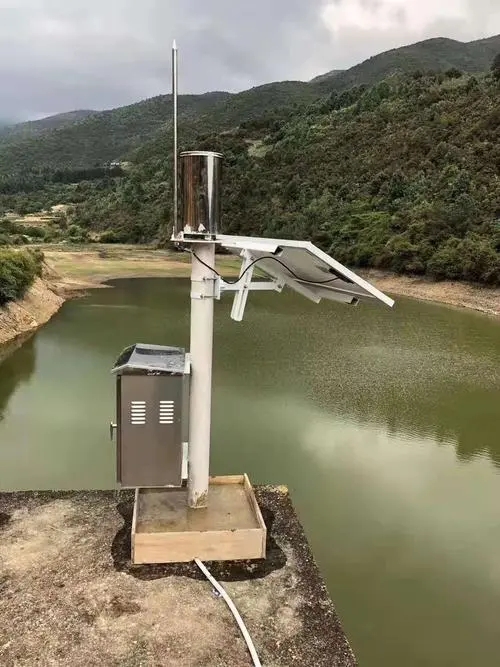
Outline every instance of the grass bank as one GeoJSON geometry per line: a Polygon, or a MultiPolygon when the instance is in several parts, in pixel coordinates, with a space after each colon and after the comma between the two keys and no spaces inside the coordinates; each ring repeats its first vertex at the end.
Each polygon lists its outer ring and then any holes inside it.
{"type": "MultiPolygon", "coordinates": [[[[93,244],[89,246],[70,246],[62,248],[61,246],[45,246],[43,249],[47,263],[54,272],[54,278],[60,290],[70,292],[101,285],[110,279],[142,277],[190,277],[190,256],[186,253],[176,252],[145,247],[123,245],[115,246],[93,244]]],[[[217,258],[217,269],[226,275],[234,275],[238,273],[239,260],[231,257],[217,258]]]]}

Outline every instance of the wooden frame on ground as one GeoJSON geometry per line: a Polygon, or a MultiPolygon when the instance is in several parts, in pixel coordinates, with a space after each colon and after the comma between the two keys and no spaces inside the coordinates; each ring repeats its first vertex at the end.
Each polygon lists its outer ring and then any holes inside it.
{"type": "Polygon", "coordinates": [[[240,560],[265,558],[267,529],[248,477],[244,475],[210,477],[208,505],[207,509],[191,509],[186,506],[186,489],[136,489],[131,536],[132,564],[188,562],[197,557],[203,560],[240,560]],[[155,507],[154,512],[148,509],[148,494],[155,494],[153,500],[155,507]]]}

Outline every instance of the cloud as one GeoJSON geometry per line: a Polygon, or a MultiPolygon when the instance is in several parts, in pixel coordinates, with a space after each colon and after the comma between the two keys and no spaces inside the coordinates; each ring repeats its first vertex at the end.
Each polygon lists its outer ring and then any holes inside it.
{"type": "Polygon", "coordinates": [[[216,89],[239,90],[270,81],[284,79],[307,79],[330,69],[348,67],[378,52],[427,37],[441,35],[462,39],[473,39],[500,31],[500,9],[496,0],[423,0],[413,3],[402,0],[256,0],[251,3],[241,0],[100,0],[0,0],[0,117],[20,118],[35,117],[76,108],[109,108],[170,91],[170,46],[175,36],[180,46],[180,92],[203,92],[216,89]]]}
{"type": "Polygon", "coordinates": [[[406,0],[342,0],[324,6],[322,16],[325,22],[333,33],[339,33],[345,28],[354,28],[366,31],[388,31],[394,29],[410,30],[414,32],[423,31],[431,24],[438,19],[456,19],[463,20],[467,18],[467,12],[464,0],[449,0],[439,3],[434,0],[422,0],[410,3],[406,0]]]}

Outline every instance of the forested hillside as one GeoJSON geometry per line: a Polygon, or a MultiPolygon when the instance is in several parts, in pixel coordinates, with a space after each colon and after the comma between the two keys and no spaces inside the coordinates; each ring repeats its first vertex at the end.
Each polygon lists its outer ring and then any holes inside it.
{"type": "MultiPolygon", "coordinates": [[[[133,149],[152,136],[172,115],[171,96],[160,96],[136,104],[92,115],[80,122],[32,137],[15,137],[10,140],[0,140],[0,174],[5,176],[25,174],[30,171],[36,172],[42,169],[74,169],[91,167],[122,158],[133,149]]],[[[227,93],[209,93],[205,95],[190,95],[182,96],[179,101],[179,114],[181,119],[185,120],[198,117],[205,112],[210,112],[219,102],[227,97],[227,93]]]]}
{"type": "MultiPolygon", "coordinates": [[[[387,53],[366,62],[377,83],[338,90],[336,82],[353,70],[310,82],[281,82],[258,87],[236,95],[220,92],[180,97],[180,149],[221,150],[224,154],[224,232],[307,238],[349,265],[382,267],[395,271],[500,285],[500,55],[488,74],[493,57],[485,64],[499,38],[468,44],[435,39],[388,53],[420,65],[411,74],[398,72],[379,80],[382,70],[373,69],[373,62],[387,61],[387,53]],[[486,72],[475,77],[456,68],[459,61],[472,70],[480,65],[486,72]],[[433,59],[447,71],[431,73],[424,71],[433,59]],[[416,61],[408,60],[410,54],[421,53],[416,61]],[[428,64],[422,53],[434,53],[428,64]]],[[[171,227],[172,167],[170,122],[171,97],[162,96],[117,110],[95,114],[75,124],[28,139],[0,143],[0,216],[11,211],[23,213],[49,208],[56,203],[72,203],[66,214],[59,214],[59,227],[37,232],[53,240],[64,236],[76,242],[97,238],[110,242],[168,241],[171,227]],[[107,162],[125,158],[126,162],[110,168],[107,162]]],[[[33,237],[8,220],[0,243],[29,242],[33,237]]]]}
{"type": "Polygon", "coordinates": [[[44,133],[52,130],[56,130],[79,122],[97,112],[90,110],[76,110],[70,112],[53,115],[42,119],[15,124],[14,125],[5,123],[3,126],[0,121],[0,144],[19,138],[39,136],[44,133]]]}
{"type": "MultiPolygon", "coordinates": [[[[0,137],[0,177],[54,169],[81,169],[127,158],[132,151],[160,133],[167,131],[172,119],[172,100],[170,95],[164,95],[125,107],[93,114],[82,121],[34,136],[17,135],[0,137]]],[[[319,94],[314,85],[301,82],[279,82],[258,87],[234,95],[226,92],[213,92],[200,95],[181,95],[179,99],[179,121],[189,128],[190,132],[220,130],[236,126],[243,121],[286,107],[308,103],[318,98],[319,94]]]]}
{"type": "Polygon", "coordinates": [[[469,73],[479,73],[487,70],[496,54],[500,52],[500,35],[484,39],[466,43],[444,38],[434,38],[403,47],[395,49],[376,55],[361,63],[341,73],[335,70],[329,73],[332,79],[328,82],[328,75],[324,75],[319,79],[326,85],[330,84],[335,90],[340,91],[358,85],[373,85],[390,75],[396,73],[411,73],[418,70],[425,72],[444,72],[453,68],[469,73]]]}
{"type": "MultiPolygon", "coordinates": [[[[369,89],[361,87],[339,94],[334,93],[285,121],[266,120],[246,124],[231,133],[205,135],[195,146],[222,151],[225,156],[224,193],[224,232],[307,238],[350,265],[382,267],[397,271],[500,284],[500,84],[491,74],[478,78],[448,74],[393,77],[369,89]]],[[[110,240],[146,241],[156,237],[168,238],[171,194],[169,148],[166,138],[137,153],[135,164],[128,177],[104,185],[86,185],[85,200],[77,209],[75,222],[84,229],[113,230],[110,240]]]]}
{"type": "MultiPolygon", "coordinates": [[[[224,92],[212,92],[201,95],[182,95],[179,102],[180,120],[185,123],[187,132],[208,132],[229,129],[264,115],[277,115],[280,121],[287,110],[294,110],[334,91],[340,92],[359,85],[374,85],[393,73],[443,71],[455,68],[471,74],[488,70],[494,57],[500,50],[500,36],[468,43],[441,38],[428,40],[382,53],[345,71],[334,70],[307,83],[296,81],[275,82],[235,94],[224,92]]],[[[127,159],[132,151],[157,137],[159,133],[168,129],[172,114],[170,95],[162,95],[128,106],[103,112],[77,111],[0,129],[0,175],[17,175],[40,170],[92,168],[107,162],[127,159]]]]}

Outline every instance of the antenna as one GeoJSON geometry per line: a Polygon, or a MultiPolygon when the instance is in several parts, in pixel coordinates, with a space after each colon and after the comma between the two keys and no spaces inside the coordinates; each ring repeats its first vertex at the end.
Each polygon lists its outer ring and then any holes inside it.
{"type": "Polygon", "coordinates": [[[178,226],[178,51],[175,38],[172,47],[172,88],[173,110],[173,198],[173,236],[176,237],[179,231],[178,226]]]}

